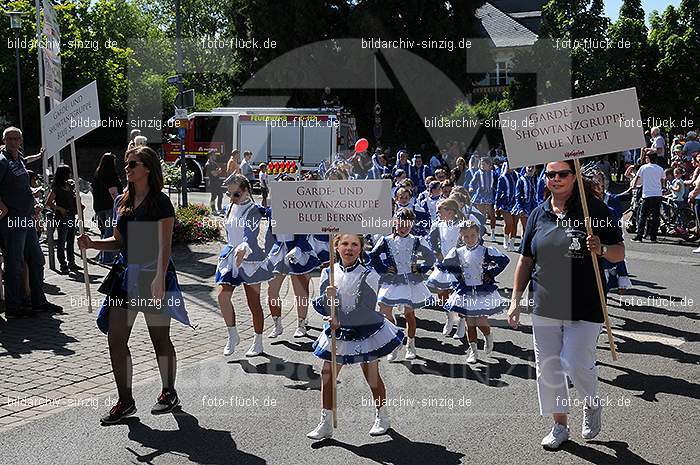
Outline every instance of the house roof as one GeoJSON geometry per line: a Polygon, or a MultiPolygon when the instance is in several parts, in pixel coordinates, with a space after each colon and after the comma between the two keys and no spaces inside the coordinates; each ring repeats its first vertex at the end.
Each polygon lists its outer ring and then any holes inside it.
{"type": "Polygon", "coordinates": [[[490,38],[496,47],[503,47],[526,46],[534,44],[537,39],[537,35],[529,29],[492,4],[487,2],[476,11],[476,16],[480,21],[480,25],[482,36],[490,38]]]}

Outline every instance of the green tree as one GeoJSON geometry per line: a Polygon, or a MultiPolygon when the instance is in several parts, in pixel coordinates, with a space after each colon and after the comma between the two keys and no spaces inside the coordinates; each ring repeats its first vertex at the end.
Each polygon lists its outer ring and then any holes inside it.
{"type": "Polygon", "coordinates": [[[670,6],[661,14],[653,12],[650,19],[649,46],[658,56],[654,64],[653,72],[648,75],[650,81],[664,84],[648,91],[647,97],[649,102],[648,111],[651,115],[659,118],[672,117],[678,122],[684,118],[693,119],[696,127],[700,106],[700,89],[697,85],[697,63],[693,56],[695,52],[700,49],[700,31],[697,26],[700,20],[700,6],[698,0],[682,0],[678,8],[670,6]]]}

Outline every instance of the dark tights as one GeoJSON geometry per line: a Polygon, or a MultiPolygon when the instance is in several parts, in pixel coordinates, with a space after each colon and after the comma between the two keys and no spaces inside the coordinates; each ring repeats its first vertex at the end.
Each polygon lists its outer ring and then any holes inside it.
{"type": "MultiPolygon", "coordinates": [[[[129,401],[133,399],[132,390],[132,363],[131,354],[128,346],[128,342],[135,319],[138,312],[119,308],[112,308],[109,312],[109,322],[108,341],[112,368],[120,400],[129,401]]],[[[170,326],[170,317],[164,314],[144,314],[149,333],[155,352],[164,391],[173,390],[176,376],[176,353],[169,334],[170,326]]]]}

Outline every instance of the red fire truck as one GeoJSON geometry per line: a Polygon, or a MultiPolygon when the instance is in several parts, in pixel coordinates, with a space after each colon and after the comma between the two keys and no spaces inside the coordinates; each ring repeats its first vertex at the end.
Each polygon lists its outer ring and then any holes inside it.
{"type": "MultiPolygon", "coordinates": [[[[190,173],[189,187],[201,187],[205,178],[204,165],[211,151],[221,153],[221,160],[224,164],[232,150],[238,149],[242,155],[245,150],[253,153],[251,164],[256,168],[260,163],[293,162],[303,171],[315,169],[322,160],[331,161],[337,153],[345,153],[353,148],[356,137],[355,117],[339,109],[327,108],[252,108],[223,107],[207,112],[195,112],[188,115],[185,137],[185,155],[190,173]]],[[[180,164],[181,142],[178,136],[178,128],[168,126],[162,148],[165,161],[180,164]]]]}

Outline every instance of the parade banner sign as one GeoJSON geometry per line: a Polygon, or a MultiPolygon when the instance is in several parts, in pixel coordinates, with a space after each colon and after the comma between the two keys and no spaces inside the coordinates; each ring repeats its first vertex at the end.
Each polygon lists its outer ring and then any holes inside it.
{"type": "Polygon", "coordinates": [[[44,70],[44,83],[45,95],[50,97],[56,102],[62,102],[62,77],[60,51],[61,42],[59,26],[55,10],[49,0],[43,0],[44,23],[43,28],[43,39],[42,43],[44,70]]]}
{"type": "Polygon", "coordinates": [[[46,157],[50,157],[57,153],[68,144],[100,126],[100,113],[96,81],[95,80],[66,99],[44,116],[46,157]]]}
{"type": "Polygon", "coordinates": [[[326,234],[349,233],[374,234],[390,234],[392,227],[391,180],[355,180],[335,181],[281,181],[271,183],[272,228],[274,234],[326,234]]]}
{"type": "Polygon", "coordinates": [[[553,161],[582,158],[621,151],[645,146],[636,89],[632,88],[612,92],[507,112],[499,114],[509,165],[513,168],[529,165],[542,164],[553,161]]]}

